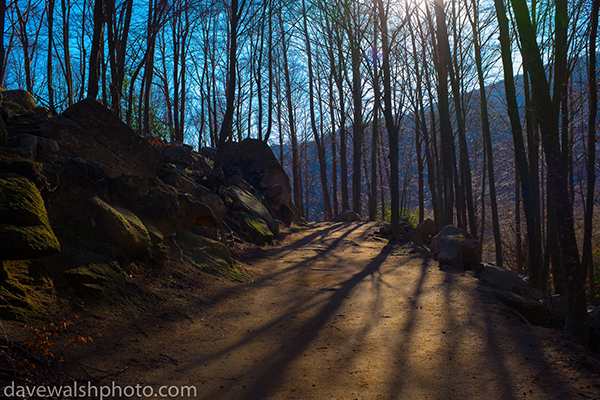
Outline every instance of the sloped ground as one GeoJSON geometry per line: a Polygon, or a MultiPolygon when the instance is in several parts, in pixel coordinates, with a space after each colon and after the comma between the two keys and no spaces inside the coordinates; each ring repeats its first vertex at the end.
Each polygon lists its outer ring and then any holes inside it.
{"type": "Polygon", "coordinates": [[[560,330],[528,326],[517,317],[504,310],[484,291],[478,290],[478,281],[468,273],[440,271],[435,261],[398,254],[373,235],[378,226],[370,223],[323,223],[295,230],[277,247],[250,250],[240,255],[253,279],[251,283],[235,284],[213,279],[199,283],[193,275],[174,277],[172,284],[179,294],[155,313],[135,319],[118,320],[106,315],[84,316],[78,326],[81,331],[100,332],[104,335],[92,344],[73,348],[66,357],[65,377],[102,384],[163,386],[194,385],[198,399],[226,400],[278,399],[600,399],[600,358],[561,334],[560,330]]]}

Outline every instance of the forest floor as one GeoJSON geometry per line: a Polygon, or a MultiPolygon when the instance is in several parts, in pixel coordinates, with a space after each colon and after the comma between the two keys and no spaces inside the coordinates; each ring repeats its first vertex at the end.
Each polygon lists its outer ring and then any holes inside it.
{"type": "Polygon", "coordinates": [[[380,226],[372,223],[322,223],[294,229],[275,247],[249,248],[238,255],[253,280],[242,284],[202,278],[192,273],[173,277],[173,285],[180,294],[162,304],[158,311],[130,319],[100,312],[83,315],[76,325],[81,332],[101,332],[103,337],[68,351],[63,371],[70,379],[120,385],[167,386],[195,386],[197,399],[225,400],[284,399],[320,400],[381,399],[600,399],[600,358],[556,329],[528,326],[492,299],[471,273],[439,269],[438,263],[428,258],[403,255],[373,234],[380,226]]]}

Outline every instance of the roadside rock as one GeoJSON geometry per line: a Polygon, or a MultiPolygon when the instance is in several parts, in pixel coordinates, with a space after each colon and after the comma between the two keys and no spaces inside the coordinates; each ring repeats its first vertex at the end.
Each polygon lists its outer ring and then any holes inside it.
{"type": "Polygon", "coordinates": [[[267,225],[271,233],[276,237],[278,236],[279,230],[278,222],[273,218],[265,207],[256,197],[236,186],[232,186],[222,191],[227,204],[230,204],[233,211],[240,211],[248,214],[254,217],[262,219],[267,225]]]}
{"type": "Polygon", "coordinates": [[[337,216],[334,220],[334,222],[357,222],[362,221],[362,219],[359,214],[352,211],[347,210],[337,215],[339,216],[337,216]]]}
{"type": "Polygon", "coordinates": [[[506,291],[497,291],[498,300],[507,306],[517,311],[525,317],[532,325],[539,326],[548,326],[549,322],[549,317],[545,306],[539,302],[529,299],[527,299],[514,293],[506,291]]]}
{"type": "Polygon", "coordinates": [[[234,216],[239,220],[242,228],[251,238],[253,243],[261,246],[273,242],[274,236],[264,220],[248,214],[244,212],[233,212],[234,216]]]}
{"type": "Polygon", "coordinates": [[[7,145],[7,140],[8,136],[6,128],[4,121],[0,117],[0,146],[4,147],[5,146],[7,145]]]}
{"type": "Polygon", "coordinates": [[[174,169],[166,165],[160,171],[158,175],[161,180],[165,183],[183,191],[184,192],[189,194],[194,198],[199,201],[206,204],[211,210],[215,218],[214,222],[211,217],[210,223],[201,223],[204,225],[216,225],[220,224],[225,216],[226,210],[225,206],[220,197],[209,190],[198,184],[190,178],[178,172],[174,169]]]}
{"type": "Polygon", "coordinates": [[[96,197],[90,200],[96,213],[98,221],[108,236],[128,254],[135,257],[144,254],[152,244],[150,236],[142,221],[132,212],[120,207],[114,207],[96,197]]]}
{"type": "Polygon", "coordinates": [[[402,238],[402,243],[405,244],[409,242],[411,242],[418,246],[423,246],[424,242],[423,243],[423,238],[419,231],[415,229],[412,229],[404,234],[402,238]]]}
{"type": "Polygon", "coordinates": [[[555,294],[546,298],[544,301],[545,306],[552,315],[562,321],[566,321],[568,310],[567,298],[557,294],[555,294]]]}
{"type": "Polygon", "coordinates": [[[28,179],[16,174],[0,174],[0,260],[19,260],[32,259],[52,255],[60,252],[60,245],[51,228],[42,198],[37,188],[28,179]]]}
{"type": "Polygon", "coordinates": [[[449,264],[456,268],[463,269],[466,267],[475,267],[479,265],[481,260],[480,251],[480,243],[475,239],[469,233],[451,225],[447,225],[432,239],[431,246],[431,251],[435,260],[439,261],[442,264],[449,264]]]}
{"type": "Polygon", "coordinates": [[[523,277],[515,272],[489,264],[482,264],[483,269],[477,274],[480,280],[491,285],[497,289],[511,292],[526,298],[532,298],[532,289],[523,279],[523,277]]]}
{"type": "Polygon", "coordinates": [[[439,233],[436,229],[435,222],[429,218],[427,218],[422,222],[418,225],[417,230],[423,237],[432,237],[438,234],[439,233]]]}

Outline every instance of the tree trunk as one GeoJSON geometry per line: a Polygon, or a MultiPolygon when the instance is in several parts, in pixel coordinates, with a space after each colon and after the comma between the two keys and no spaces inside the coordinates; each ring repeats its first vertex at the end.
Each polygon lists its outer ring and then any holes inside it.
{"type": "MultiPolygon", "coordinates": [[[[475,0],[472,2],[473,8],[473,18],[470,13],[466,13],[472,25],[475,60],[478,78],[480,99],[480,104],[481,126],[485,153],[487,164],[488,180],[493,232],[495,247],[495,252],[496,266],[503,267],[502,241],[500,231],[494,169],[493,156],[493,149],[491,139],[490,124],[487,103],[487,98],[481,51],[481,47],[479,21],[479,8],[475,0]]],[[[482,197],[482,208],[485,200],[482,197]]],[[[484,218],[482,215],[482,226],[484,222],[484,218]]],[[[483,241],[483,236],[479,239],[483,241]]],[[[482,229],[482,236],[484,230],[482,229]]]]}
{"type": "Polygon", "coordinates": [[[561,251],[567,279],[567,289],[568,313],[565,329],[585,343],[588,337],[587,304],[585,292],[585,274],[580,262],[574,227],[574,219],[569,197],[567,171],[562,161],[559,137],[558,110],[560,103],[560,89],[556,86],[562,86],[564,79],[564,62],[566,62],[566,33],[568,16],[566,0],[557,0],[555,22],[556,26],[555,51],[555,67],[554,100],[550,96],[550,85],[547,79],[544,64],[536,41],[536,37],[529,15],[529,11],[525,0],[511,0],[522,45],[521,52],[530,72],[534,103],[540,126],[543,147],[548,169],[548,193],[552,198],[558,231],[561,251]]]}
{"type": "Polygon", "coordinates": [[[436,0],[434,4],[437,27],[436,31],[437,39],[437,48],[439,61],[438,68],[438,103],[440,123],[440,134],[442,150],[441,154],[443,171],[444,209],[445,218],[444,225],[451,225],[453,221],[454,195],[454,171],[456,167],[455,156],[455,149],[450,117],[448,94],[448,68],[450,64],[450,59],[448,38],[445,20],[444,4],[442,0],[436,0]]]}
{"type": "Polygon", "coordinates": [[[583,253],[583,267],[587,268],[590,285],[590,300],[592,304],[596,304],[596,290],[592,246],[593,215],[595,202],[595,192],[596,174],[595,170],[596,154],[596,124],[598,108],[597,79],[596,81],[596,43],[598,28],[598,18],[600,10],[600,0],[593,0],[590,27],[590,35],[588,53],[589,110],[588,121],[586,170],[587,187],[586,192],[584,224],[583,253]]]}
{"type": "Polygon", "coordinates": [[[377,15],[377,5],[375,0],[373,5],[374,21],[374,33],[372,57],[373,73],[373,84],[374,98],[373,113],[372,130],[371,153],[371,178],[370,176],[371,187],[369,193],[368,201],[369,221],[375,221],[377,216],[377,191],[378,187],[377,180],[377,150],[379,138],[379,120],[380,98],[381,96],[379,82],[379,54],[377,44],[378,44],[379,26],[377,15]]]}
{"type": "Polygon", "coordinates": [[[54,10],[55,0],[47,0],[47,20],[48,38],[47,61],[47,79],[48,95],[49,107],[50,113],[54,115],[56,112],[54,97],[54,89],[53,76],[54,76],[52,63],[53,55],[52,48],[53,50],[53,39],[54,33],[53,29],[54,17],[54,10]]]}
{"type": "MultiPolygon", "coordinates": [[[[4,86],[5,67],[6,51],[4,41],[4,33],[0,37],[0,86],[4,86]]],[[[0,32],[5,32],[6,5],[6,0],[0,0],[0,32]]]]}
{"type": "Polygon", "coordinates": [[[72,72],[70,49],[69,41],[70,42],[69,28],[70,22],[70,0],[61,0],[61,7],[63,22],[62,30],[63,40],[63,47],[65,75],[65,80],[67,88],[67,105],[70,106],[74,104],[74,90],[72,72]]]}
{"type": "Polygon", "coordinates": [[[94,0],[93,21],[94,25],[93,30],[92,44],[90,55],[88,85],[87,97],[89,98],[96,99],[98,95],[99,89],[100,65],[101,61],[100,58],[101,48],[103,41],[104,13],[104,0],[94,0]]]}
{"type": "Polygon", "coordinates": [[[284,70],[284,75],[286,87],[286,97],[287,103],[290,134],[290,139],[292,150],[292,161],[294,202],[303,216],[304,213],[303,209],[302,192],[301,167],[300,160],[294,114],[294,108],[292,98],[292,91],[291,82],[288,59],[288,44],[286,41],[285,31],[281,11],[279,13],[279,19],[281,34],[281,40],[284,70]]]}
{"type": "Polygon", "coordinates": [[[309,90],[309,106],[311,127],[317,149],[317,153],[319,161],[319,166],[325,217],[326,221],[332,219],[332,212],[328,189],[327,178],[327,169],[324,145],[319,134],[316,123],[314,97],[314,84],[312,60],[312,54],[307,22],[307,13],[305,0],[302,0],[303,18],[303,24],[306,47],[308,68],[309,90]]]}
{"type": "Polygon", "coordinates": [[[504,73],[504,83],[507,105],[514,145],[515,159],[518,170],[527,227],[528,261],[530,284],[535,288],[542,290],[544,285],[542,277],[542,265],[541,236],[539,218],[539,203],[534,200],[534,189],[532,184],[526,156],[521,125],[516,97],[509,32],[505,6],[503,0],[495,0],[496,9],[500,32],[500,38],[502,58],[504,73]]]}
{"type": "Polygon", "coordinates": [[[222,173],[222,167],[226,141],[232,137],[233,133],[233,122],[235,99],[237,80],[236,72],[237,58],[237,46],[238,26],[245,0],[243,0],[242,7],[238,10],[238,0],[232,0],[230,12],[230,29],[228,66],[228,73],[226,99],[226,108],[220,131],[213,170],[212,185],[214,189],[218,189],[221,185],[222,173]]]}
{"type": "Polygon", "coordinates": [[[394,120],[392,105],[391,78],[390,61],[389,62],[390,47],[387,22],[387,13],[384,9],[383,0],[377,0],[379,7],[379,17],[382,39],[382,49],[385,56],[382,64],[384,92],[384,113],[389,142],[390,180],[389,185],[390,189],[391,203],[390,207],[391,211],[391,233],[393,241],[399,241],[400,237],[399,227],[400,219],[399,178],[398,155],[399,150],[398,139],[398,127],[394,120]]]}

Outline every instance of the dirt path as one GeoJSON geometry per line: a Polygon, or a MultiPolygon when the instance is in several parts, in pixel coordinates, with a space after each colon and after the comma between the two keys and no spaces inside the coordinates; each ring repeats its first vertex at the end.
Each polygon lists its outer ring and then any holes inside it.
{"type": "Polygon", "coordinates": [[[92,375],[101,376],[101,371],[123,371],[103,378],[103,382],[150,385],[156,388],[163,385],[195,385],[198,399],[214,400],[291,399],[581,399],[600,398],[600,377],[597,373],[597,360],[571,342],[565,342],[560,331],[527,326],[515,317],[505,313],[478,288],[477,281],[469,274],[441,271],[433,261],[390,253],[385,241],[375,240],[373,223],[318,224],[290,236],[280,247],[259,252],[248,264],[254,276],[254,282],[192,295],[198,301],[193,305],[173,305],[162,314],[124,323],[120,332],[104,332],[103,351],[88,349],[78,359],[92,375]]]}

